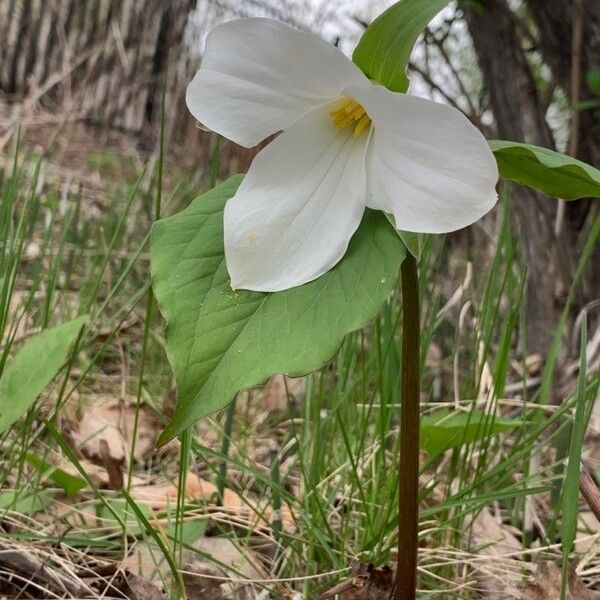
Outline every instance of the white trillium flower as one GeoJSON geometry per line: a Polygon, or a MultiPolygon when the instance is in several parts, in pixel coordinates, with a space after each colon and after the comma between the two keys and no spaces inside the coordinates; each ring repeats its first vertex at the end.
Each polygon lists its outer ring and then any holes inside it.
{"type": "Polygon", "coordinates": [[[233,288],[275,292],[304,284],[327,272],[342,258],[367,206],[393,214],[398,230],[428,233],[450,232],[473,223],[490,210],[496,202],[497,163],[485,139],[461,112],[447,105],[391,91],[370,81],[343,53],[320,38],[270,19],[248,18],[221,23],[208,36],[201,67],[188,88],[186,100],[190,111],[200,123],[242,146],[252,147],[274,133],[283,132],[258,153],[235,195],[226,204],[224,214],[225,259],[233,288]]]}

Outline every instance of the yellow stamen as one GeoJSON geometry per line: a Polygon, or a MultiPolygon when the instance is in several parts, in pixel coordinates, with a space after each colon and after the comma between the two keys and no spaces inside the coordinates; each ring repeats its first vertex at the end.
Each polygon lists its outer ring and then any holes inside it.
{"type": "Polygon", "coordinates": [[[352,99],[345,97],[340,100],[336,106],[330,113],[331,114],[338,113],[346,109],[347,105],[348,107],[352,101],[352,99]]]}
{"type": "Polygon", "coordinates": [[[348,97],[342,99],[330,113],[334,126],[339,129],[346,128],[350,126],[354,127],[353,137],[359,137],[362,133],[370,124],[371,120],[363,107],[354,99],[348,97]]]}
{"type": "Polygon", "coordinates": [[[352,111],[352,115],[355,120],[360,120],[365,113],[365,109],[360,105],[359,105],[352,111]]]}
{"type": "Polygon", "coordinates": [[[349,100],[345,107],[345,110],[347,114],[351,114],[356,108],[360,106],[355,100],[349,99],[349,100]]]}
{"type": "Polygon", "coordinates": [[[334,124],[336,128],[344,128],[350,125],[353,121],[352,115],[349,115],[343,112],[337,115],[334,119],[334,124]]]}

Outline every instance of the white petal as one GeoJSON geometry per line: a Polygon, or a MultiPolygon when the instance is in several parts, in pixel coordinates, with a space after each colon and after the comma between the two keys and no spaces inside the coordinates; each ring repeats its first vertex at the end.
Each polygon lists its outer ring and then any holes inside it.
{"type": "Polygon", "coordinates": [[[394,93],[380,86],[370,85],[348,91],[362,105],[372,119],[373,129],[367,161],[367,206],[393,213],[398,230],[429,233],[441,233],[453,231],[471,224],[488,212],[498,200],[495,188],[498,177],[497,163],[483,135],[462,113],[452,107],[420,98],[394,93]]]}
{"type": "Polygon", "coordinates": [[[270,135],[288,127],[313,108],[338,96],[345,87],[366,82],[366,78],[358,68],[336,48],[316,35],[294,29],[275,20],[258,18],[246,18],[227,22],[214,28],[207,38],[205,51],[200,69],[188,87],[186,99],[189,110],[200,123],[241,145],[251,147],[270,135]]]}
{"type": "Polygon", "coordinates": [[[368,137],[354,138],[351,129],[341,131],[334,128],[328,112],[330,106],[312,111],[273,141],[257,155],[234,197],[226,203],[224,218],[225,255],[232,287],[262,291],[279,291],[300,285],[315,279],[333,267],[344,255],[351,237],[359,225],[365,207],[366,187],[365,156],[368,137]]]}

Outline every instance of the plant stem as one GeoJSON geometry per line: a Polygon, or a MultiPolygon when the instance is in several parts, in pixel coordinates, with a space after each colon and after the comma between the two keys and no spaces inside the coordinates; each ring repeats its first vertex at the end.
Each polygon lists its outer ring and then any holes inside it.
{"type": "Polygon", "coordinates": [[[398,526],[398,549],[395,588],[395,600],[414,600],[416,596],[417,577],[418,527],[418,502],[420,387],[420,308],[417,260],[408,252],[401,268],[403,329],[402,334],[402,386],[400,436],[398,526]]]}

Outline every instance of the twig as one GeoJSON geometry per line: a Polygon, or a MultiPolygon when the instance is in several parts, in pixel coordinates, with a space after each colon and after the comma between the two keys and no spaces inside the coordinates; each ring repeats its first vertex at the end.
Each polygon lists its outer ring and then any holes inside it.
{"type": "MultiPolygon", "coordinates": [[[[580,112],[577,108],[580,99],[583,43],[583,0],[574,0],[573,5],[573,25],[572,32],[571,65],[570,97],[571,107],[573,112],[570,127],[570,136],[568,154],[573,157],[577,156],[579,148],[580,130],[580,112]]],[[[556,237],[560,236],[564,226],[564,222],[566,207],[566,202],[560,199],[556,217],[554,230],[556,237]]]]}
{"type": "Polygon", "coordinates": [[[461,93],[467,102],[471,113],[476,114],[477,110],[457,70],[452,62],[444,45],[444,39],[441,40],[437,38],[431,29],[426,28],[426,33],[438,50],[441,56],[448,67],[454,78],[461,93]]]}
{"type": "Polygon", "coordinates": [[[588,505],[598,521],[600,521],[600,490],[596,480],[591,470],[583,463],[581,463],[581,469],[579,483],[580,490],[588,505]]]}
{"type": "Polygon", "coordinates": [[[66,576],[53,566],[46,560],[42,561],[37,556],[25,551],[17,545],[12,546],[5,542],[0,542],[0,565],[28,578],[33,582],[42,583],[55,592],[62,594],[66,591],[73,596],[78,597],[85,597],[89,595],[90,591],[87,587],[66,576]]]}

